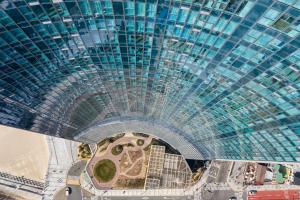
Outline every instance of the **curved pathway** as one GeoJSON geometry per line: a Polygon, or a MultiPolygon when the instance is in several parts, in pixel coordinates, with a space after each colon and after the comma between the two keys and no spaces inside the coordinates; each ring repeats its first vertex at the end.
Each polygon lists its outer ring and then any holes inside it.
{"type": "Polygon", "coordinates": [[[112,185],[115,184],[118,179],[119,175],[123,175],[128,177],[129,178],[134,178],[140,176],[143,170],[138,175],[134,176],[130,176],[126,174],[129,170],[133,168],[137,162],[141,159],[145,159],[145,154],[143,150],[146,147],[151,143],[153,137],[149,136],[148,138],[144,137],[132,136],[131,135],[127,136],[125,135],[124,137],[117,139],[114,143],[110,143],[105,151],[105,153],[101,152],[102,154],[101,156],[97,155],[99,154],[98,149],[91,160],[87,166],[87,171],[94,185],[97,189],[108,189],[112,188],[112,185]],[[112,161],[116,166],[116,173],[114,177],[111,181],[103,183],[98,182],[93,175],[93,168],[95,164],[99,161],[104,159],[108,159],[112,161]],[[125,152],[126,153],[127,153],[129,158],[132,165],[129,169],[127,169],[125,173],[120,173],[120,163],[121,159],[125,152]],[[119,145],[127,144],[130,143],[134,145],[134,147],[124,147],[122,152],[118,155],[114,155],[110,152],[114,146],[119,145]],[[142,151],[142,157],[138,158],[135,162],[132,163],[131,159],[128,153],[128,150],[133,151],[142,151]],[[142,146],[138,146],[136,143],[137,139],[142,139],[144,140],[144,144],[142,146]]]}

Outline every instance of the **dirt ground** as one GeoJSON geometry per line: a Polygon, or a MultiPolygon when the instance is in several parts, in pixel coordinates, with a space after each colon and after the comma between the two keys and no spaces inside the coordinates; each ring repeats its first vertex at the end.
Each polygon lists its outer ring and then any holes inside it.
{"type": "Polygon", "coordinates": [[[143,154],[142,150],[137,150],[139,151],[128,151],[128,153],[132,162],[134,163],[137,159],[143,156],[143,154]]]}
{"type": "Polygon", "coordinates": [[[125,173],[127,169],[129,169],[131,166],[131,162],[129,161],[129,157],[127,153],[124,153],[121,159],[120,164],[120,171],[121,173],[125,173]]]}
{"type": "Polygon", "coordinates": [[[134,166],[127,172],[127,175],[132,176],[137,176],[141,173],[143,165],[143,159],[140,159],[140,160],[136,162],[134,166]]]}
{"type": "Polygon", "coordinates": [[[23,176],[30,179],[43,182],[44,180],[48,165],[49,154],[48,150],[48,146],[46,140],[46,136],[39,134],[23,130],[0,125],[0,148],[1,146],[0,155],[0,171],[8,173],[17,176],[23,176]]]}

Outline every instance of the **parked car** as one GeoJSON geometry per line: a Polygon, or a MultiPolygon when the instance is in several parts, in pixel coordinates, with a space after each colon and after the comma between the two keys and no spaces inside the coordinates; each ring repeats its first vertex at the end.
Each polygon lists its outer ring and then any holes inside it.
{"type": "Polygon", "coordinates": [[[249,195],[254,195],[258,192],[255,190],[250,190],[249,193],[249,195]]]}
{"type": "Polygon", "coordinates": [[[231,197],[227,200],[237,200],[237,197],[233,197],[235,196],[231,197]]]}
{"type": "Polygon", "coordinates": [[[70,187],[66,187],[65,191],[65,195],[68,196],[71,194],[71,188],[70,187]]]}

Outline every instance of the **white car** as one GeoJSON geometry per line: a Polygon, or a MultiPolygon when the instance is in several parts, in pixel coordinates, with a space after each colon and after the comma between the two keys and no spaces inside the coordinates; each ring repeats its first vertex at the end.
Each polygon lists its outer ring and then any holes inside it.
{"type": "Polygon", "coordinates": [[[65,191],[65,195],[68,196],[71,194],[71,188],[70,187],[66,187],[65,191]]]}

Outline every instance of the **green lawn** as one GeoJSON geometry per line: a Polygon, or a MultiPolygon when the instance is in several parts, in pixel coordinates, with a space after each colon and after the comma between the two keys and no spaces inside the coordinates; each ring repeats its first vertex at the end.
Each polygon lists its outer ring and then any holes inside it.
{"type": "Polygon", "coordinates": [[[93,173],[95,178],[100,182],[107,182],[111,181],[114,177],[116,172],[116,167],[114,163],[110,160],[109,159],[105,159],[97,162],[93,169],[93,173]]]}

